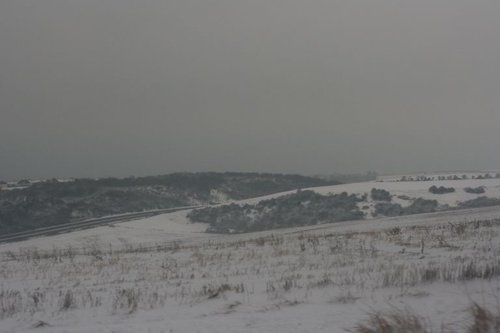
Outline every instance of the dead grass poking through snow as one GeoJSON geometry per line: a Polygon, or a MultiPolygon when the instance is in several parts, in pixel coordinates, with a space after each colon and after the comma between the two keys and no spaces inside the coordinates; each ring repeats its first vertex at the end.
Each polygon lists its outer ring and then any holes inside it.
{"type": "MultiPolygon", "coordinates": [[[[444,325],[437,331],[433,330],[423,318],[408,309],[401,310],[396,309],[391,312],[386,313],[376,312],[369,315],[368,319],[359,324],[353,329],[348,331],[354,333],[431,333],[435,332],[446,333],[456,332],[457,330],[448,328],[444,325]]],[[[466,325],[465,329],[457,329],[460,331],[464,331],[468,333],[500,333],[500,309],[497,308],[495,313],[483,306],[473,303],[469,310],[470,316],[469,320],[470,324],[466,325]]]]}
{"type": "Polygon", "coordinates": [[[497,314],[493,313],[484,307],[474,303],[470,310],[472,316],[473,322],[467,331],[470,333],[495,333],[500,332],[500,310],[497,308],[497,314]]]}
{"type": "Polygon", "coordinates": [[[432,332],[427,326],[423,319],[408,309],[403,310],[395,310],[390,313],[374,313],[370,314],[368,319],[354,328],[351,332],[354,333],[430,333],[432,332]]]}
{"type": "MultiPolygon", "coordinates": [[[[226,303],[239,305],[222,310],[223,313],[246,311],[264,312],[300,304],[304,306],[322,304],[326,307],[350,307],[362,313],[359,307],[373,295],[389,295],[414,299],[434,296],[426,289],[432,284],[467,284],[473,280],[489,282],[500,281],[500,220],[464,223],[444,223],[419,227],[410,225],[390,226],[385,229],[375,230],[337,232],[335,228],[293,232],[278,232],[228,236],[220,239],[202,239],[190,242],[140,243],[107,244],[96,242],[82,248],[54,248],[50,250],[33,248],[7,249],[0,253],[0,320],[11,318],[31,318],[35,315],[44,315],[51,324],[57,325],[57,316],[80,312],[101,313],[108,315],[139,315],[144,311],[189,307],[198,308],[226,303]],[[415,286],[422,292],[411,293],[415,286]]],[[[424,320],[408,311],[396,311],[389,314],[375,313],[355,328],[354,333],[385,332],[430,332],[424,320]]],[[[459,332],[500,332],[499,317],[476,305],[459,332]]]]}

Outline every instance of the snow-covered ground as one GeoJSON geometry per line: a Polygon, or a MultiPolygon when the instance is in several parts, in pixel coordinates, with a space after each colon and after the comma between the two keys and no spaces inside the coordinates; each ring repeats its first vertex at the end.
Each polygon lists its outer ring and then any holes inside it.
{"type": "Polygon", "coordinates": [[[499,207],[360,221],[238,235],[222,236],[201,234],[197,226],[185,225],[179,212],[145,220],[141,226],[139,221],[122,223],[127,227],[105,227],[11,244],[1,245],[0,296],[0,332],[31,332],[40,321],[52,325],[35,329],[42,332],[341,332],[362,322],[371,312],[410,309],[422,317],[436,330],[443,323],[456,326],[454,331],[463,331],[470,320],[467,310],[473,301],[493,308],[498,300],[500,265],[500,221],[499,207]],[[169,234],[168,222],[174,222],[169,234]]]}
{"type": "MultiPolygon", "coordinates": [[[[370,313],[403,310],[419,315],[432,331],[440,331],[443,326],[453,332],[465,332],[472,321],[468,310],[474,301],[498,313],[500,278],[500,207],[456,210],[427,214],[357,221],[235,235],[205,234],[206,225],[189,223],[185,211],[59,235],[0,245],[0,332],[301,332],[343,332],[365,321],[370,313]]],[[[499,197],[500,179],[431,182],[373,182],[316,188],[319,193],[368,193],[372,187],[389,190],[394,196],[403,195],[436,199],[449,205],[476,197],[462,191],[466,187],[486,186],[486,196],[499,197]],[[455,187],[456,193],[436,195],[427,192],[431,185],[455,187]]]]}
{"type": "MultiPolygon", "coordinates": [[[[440,206],[457,207],[459,203],[474,199],[478,197],[483,196],[494,198],[500,198],[500,178],[493,178],[491,179],[475,179],[431,181],[386,182],[372,181],[311,188],[303,190],[312,190],[322,195],[333,194],[339,194],[343,192],[360,195],[367,194],[367,201],[357,204],[363,211],[367,213],[366,217],[371,219],[375,201],[370,197],[370,192],[372,188],[387,190],[392,196],[392,202],[397,203],[405,207],[411,204],[411,199],[422,198],[424,199],[437,200],[440,206]],[[435,194],[428,192],[431,186],[454,188],[455,192],[443,194],[435,194]],[[481,194],[468,193],[463,190],[466,188],[476,188],[483,187],[485,192],[481,194]]],[[[296,191],[287,191],[289,192],[278,193],[256,198],[240,201],[238,203],[256,204],[260,201],[278,197],[287,194],[293,193],[296,191]]]]}
{"type": "Polygon", "coordinates": [[[4,244],[0,244],[0,250],[7,248],[16,248],[35,247],[41,249],[51,249],[56,245],[59,247],[65,247],[82,248],[92,246],[95,244],[117,244],[117,245],[161,242],[182,240],[186,238],[192,239],[199,238],[206,238],[207,234],[205,232],[207,225],[199,223],[191,223],[186,217],[187,211],[180,211],[171,213],[164,214],[138,220],[116,223],[94,228],[81,230],[47,237],[37,237],[24,241],[4,244]]]}

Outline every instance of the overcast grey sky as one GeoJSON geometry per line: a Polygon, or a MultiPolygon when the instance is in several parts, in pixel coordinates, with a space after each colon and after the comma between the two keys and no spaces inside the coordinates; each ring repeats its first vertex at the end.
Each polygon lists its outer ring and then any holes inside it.
{"type": "Polygon", "coordinates": [[[323,0],[251,0],[1,0],[0,5],[0,179],[65,176],[121,176],[166,173],[176,171],[254,171],[316,173],[377,171],[382,173],[453,169],[500,169],[500,1],[442,0],[323,0]]]}

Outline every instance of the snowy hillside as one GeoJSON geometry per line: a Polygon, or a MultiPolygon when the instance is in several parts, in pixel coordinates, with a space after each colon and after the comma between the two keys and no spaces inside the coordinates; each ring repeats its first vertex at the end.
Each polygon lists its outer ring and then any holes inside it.
{"type": "Polygon", "coordinates": [[[0,187],[0,234],[28,231],[39,228],[67,224],[77,220],[129,213],[186,206],[212,204],[224,202],[230,199],[238,200],[305,187],[337,184],[338,182],[296,175],[227,172],[223,173],[206,172],[204,173],[177,173],[165,175],[142,177],[87,179],[76,179],[70,182],[55,180],[31,182],[27,180],[19,182],[26,185],[21,189],[7,191],[0,187]]]}
{"type": "Polygon", "coordinates": [[[59,332],[343,332],[366,322],[371,314],[391,314],[395,311],[408,312],[421,318],[430,332],[440,329],[443,324],[453,332],[466,332],[473,319],[469,309],[473,302],[496,311],[500,270],[500,239],[499,206],[477,209],[351,222],[276,231],[223,236],[199,233],[200,229],[186,223],[181,213],[175,213],[138,221],[0,246],[1,263],[0,302],[0,331],[9,332],[59,332]]]}
{"type": "MultiPolygon", "coordinates": [[[[500,198],[500,178],[493,178],[491,179],[440,180],[430,181],[383,182],[375,181],[309,188],[303,190],[312,190],[322,195],[346,193],[360,195],[367,194],[367,199],[366,203],[360,203],[359,206],[370,206],[367,218],[373,217],[371,214],[375,202],[369,194],[372,188],[387,190],[392,196],[392,201],[403,206],[409,205],[411,201],[410,199],[419,198],[438,201],[441,206],[446,205],[450,207],[457,207],[459,203],[474,199],[478,197],[483,196],[494,198],[500,198]],[[432,186],[442,186],[455,189],[455,192],[444,194],[433,194],[428,190],[432,186]],[[484,193],[480,194],[469,193],[465,192],[465,188],[476,188],[478,187],[484,188],[484,193]]],[[[237,203],[246,204],[255,204],[263,200],[274,198],[284,195],[294,193],[294,191],[285,192],[241,201],[237,203]]]]}
{"type": "MultiPolygon", "coordinates": [[[[347,329],[361,333],[366,326],[373,327],[377,319],[421,326],[420,332],[471,332],[478,318],[476,305],[491,312],[480,318],[486,326],[500,314],[496,304],[500,298],[500,205],[473,209],[447,210],[432,213],[351,221],[231,235],[206,234],[207,225],[190,223],[184,211],[59,235],[0,245],[0,332],[183,332],[343,332],[347,329]]],[[[390,191],[393,201],[402,200],[397,196],[422,197],[453,206],[481,195],[499,197],[500,179],[479,179],[434,182],[372,182],[314,188],[320,194],[346,192],[361,195],[376,188],[390,191]],[[433,194],[428,191],[431,185],[454,187],[455,193],[433,194]],[[465,193],[464,188],[484,186],[485,194],[465,193]]],[[[368,196],[365,205],[377,202],[368,196]]],[[[269,196],[244,202],[259,202],[269,196]]],[[[396,332],[411,331],[408,326],[396,332]]]]}
{"type": "Polygon", "coordinates": [[[309,188],[240,201],[220,206],[199,208],[187,215],[191,222],[206,223],[208,227],[207,232],[218,233],[233,233],[250,232],[300,226],[339,222],[349,220],[370,219],[384,216],[388,217],[417,214],[457,209],[472,208],[500,205],[500,178],[492,178],[460,179],[456,176],[449,176],[450,180],[431,181],[430,178],[422,178],[418,181],[365,182],[331,186],[309,188]]]}
{"type": "MultiPolygon", "coordinates": [[[[307,188],[323,195],[332,194],[338,194],[344,192],[351,194],[369,194],[372,188],[382,189],[390,192],[394,201],[407,206],[409,200],[400,199],[400,197],[421,198],[433,200],[437,200],[442,205],[448,205],[455,208],[459,203],[482,196],[500,198],[500,178],[493,178],[491,179],[476,179],[454,180],[417,181],[397,182],[387,182],[373,181],[369,182],[345,184],[307,188]],[[453,187],[456,192],[445,194],[433,194],[428,191],[431,186],[436,186],[453,187]],[[485,191],[484,194],[474,194],[465,192],[464,188],[475,188],[477,187],[483,187],[485,191]]],[[[277,197],[286,194],[294,193],[294,191],[273,194],[251,199],[239,201],[241,203],[255,204],[260,201],[277,197]]],[[[368,203],[373,205],[374,201],[368,196],[368,203]]]]}

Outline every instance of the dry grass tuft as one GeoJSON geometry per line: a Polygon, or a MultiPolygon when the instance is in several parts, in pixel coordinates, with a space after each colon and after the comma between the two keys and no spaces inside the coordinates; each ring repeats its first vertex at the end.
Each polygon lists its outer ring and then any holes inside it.
{"type": "MultiPolygon", "coordinates": [[[[433,332],[421,317],[407,310],[396,310],[391,313],[383,313],[377,312],[369,315],[368,319],[349,332],[356,333],[431,333],[433,332]]],[[[500,333],[500,310],[495,313],[474,302],[470,308],[471,322],[469,326],[462,327],[459,331],[463,331],[469,333],[500,333]]],[[[445,332],[443,326],[440,332],[445,332]]],[[[454,330],[449,332],[456,332],[454,330]]]]}
{"type": "Polygon", "coordinates": [[[383,314],[378,312],[370,315],[368,320],[364,323],[360,324],[350,332],[357,333],[429,333],[431,332],[426,326],[423,319],[407,310],[397,310],[388,314],[383,314]]]}
{"type": "Polygon", "coordinates": [[[481,306],[474,302],[470,310],[472,316],[473,322],[467,331],[470,333],[495,333],[500,332],[500,314],[494,314],[490,311],[481,306]]]}

